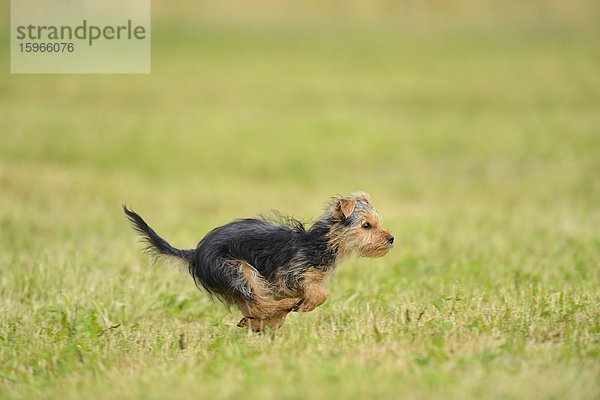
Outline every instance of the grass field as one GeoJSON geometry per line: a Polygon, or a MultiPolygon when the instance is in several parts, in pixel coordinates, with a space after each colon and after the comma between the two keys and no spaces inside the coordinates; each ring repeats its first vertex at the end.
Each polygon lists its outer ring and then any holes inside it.
{"type": "MultiPolygon", "coordinates": [[[[334,25],[323,18],[336,12],[308,9],[296,19],[274,12],[265,16],[219,9],[207,17],[199,10],[157,5],[154,10],[152,75],[8,75],[5,60],[0,85],[0,398],[100,398],[259,398],[264,399],[407,398],[600,399],[600,40],[600,14],[592,2],[573,11],[568,4],[515,19],[503,14],[492,21],[445,7],[439,2],[441,18],[423,12],[418,23],[396,24],[388,13],[360,12],[334,25]],[[176,247],[192,248],[209,229],[236,218],[276,209],[310,222],[319,216],[330,196],[366,189],[398,242],[395,249],[382,259],[353,259],[341,265],[329,286],[330,300],[312,313],[291,315],[280,332],[255,335],[234,327],[240,317],[198,292],[186,272],[146,257],[119,208],[127,202],[176,247]]],[[[8,55],[7,29],[2,29],[1,54],[8,55]]]]}

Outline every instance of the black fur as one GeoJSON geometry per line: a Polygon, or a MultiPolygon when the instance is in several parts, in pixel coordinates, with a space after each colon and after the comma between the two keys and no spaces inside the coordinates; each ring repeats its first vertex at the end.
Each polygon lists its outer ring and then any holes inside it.
{"type": "Polygon", "coordinates": [[[331,247],[328,241],[328,234],[336,222],[330,217],[317,221],[308,231],[300,221],[289,218],[277,222],[267,219],[240,219],[212,230],[202,239],[195,250],[181,250],[173,247],[163,239],[136,213],[124,206],[124,211],[138,233],[142,235],[149,245],[148,249],[156,255],[174,256],[185,260],[189,266],[189,271],[197,286],[204,288],[209,294],[227,303],[232,303],[239,300],[252,301],[252,290],[249,286],[243,287],[245,280],[236,262],[242,260],[253,266],[265,280],[273,282],[277,270],[284,269],[284,282],[291,290],[301,284],[302,275],[298,273],[311,267],[326,269],[334,265],[337,255],[337,249],[331,247]]]}

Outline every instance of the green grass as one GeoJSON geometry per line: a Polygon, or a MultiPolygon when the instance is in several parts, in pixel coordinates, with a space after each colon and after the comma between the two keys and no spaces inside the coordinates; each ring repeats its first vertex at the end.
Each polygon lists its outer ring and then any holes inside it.
{"type": "Polygon", "coordinates": [[[413,398],[594,399],[600,396],[600,46],[598,31],[585,24],[432,28],[424,31],[365,21],[333,27],[293,24],[173,23],[155,13],[151,76],[0,75],[0,398],[267,398],[413,398]],[[281,331],[257,336],[235,327],[240,315],[206,299],[183,270],[145,257],[119,205],[129,203],[175,246],[190,248],[210,229],[236,218],[276,209],[309,221],[319,216],[329,196],[366,189],[398,242],[396,248],[382,259],[354,259],[341,265],[329,286],[330,300],[312,313],[291,315],[281,331]]]}

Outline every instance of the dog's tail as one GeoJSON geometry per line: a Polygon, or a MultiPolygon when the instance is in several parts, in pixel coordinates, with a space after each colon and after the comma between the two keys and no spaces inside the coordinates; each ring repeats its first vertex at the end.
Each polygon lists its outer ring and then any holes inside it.
{"type": "Polygon", "coordinates": [[[131,223],[135,231],[142,236],[147,245],[146,250],[150,253],[156,256],[170,256],[179,258],[188,262],[192,261],[194,250],[185,250],[174,248],[165,240],[158,235],[142,218],[142,217],[123,204],[123,209],[127,217],[131,223]]]}

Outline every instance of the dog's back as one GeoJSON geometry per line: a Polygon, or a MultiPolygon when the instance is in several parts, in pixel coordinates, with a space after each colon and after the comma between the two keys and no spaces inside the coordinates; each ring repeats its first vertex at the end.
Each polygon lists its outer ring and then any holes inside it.
{"type": "Polygon", "coordinates": [[[278,268],[289,264],[296,254],[303,232],[288,226],[280,225],[259,219],[240,219],[215,229],[207,234],[205,238],[198,244],[193,261],[196,273],[202,274],[202,270],[211,268],[214,264],[216,257],[225,260],[241,260],[250,264],[266,279],[272,276],[273,272],[278,268]]]}

